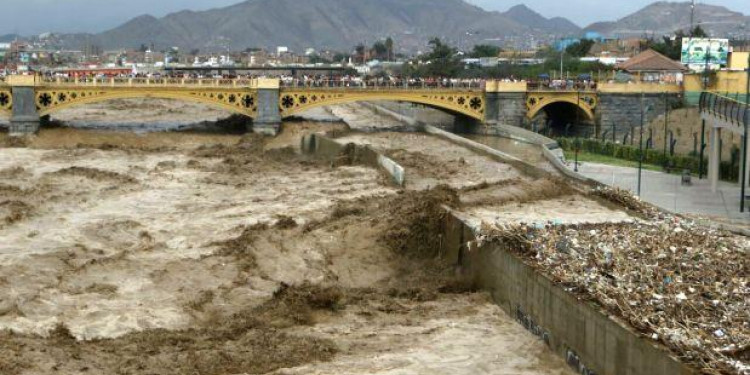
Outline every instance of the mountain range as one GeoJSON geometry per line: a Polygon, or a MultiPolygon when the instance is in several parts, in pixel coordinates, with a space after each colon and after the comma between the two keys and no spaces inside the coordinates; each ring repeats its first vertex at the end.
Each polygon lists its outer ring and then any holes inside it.
{"type": "Polygon", "coordinates": [[[390,37],[398,41],[401,49],[412,50],[424,47],[430,38],[439,37],[453,44],[469,46],[478,43],[516,36],[539,35],[565,35],[579,32],[580,28],[571,22],[563,19],[548,19],[524,6],[518,6],[505,13],[487,11],[460,0],[248,0],[232,6],[200,12],[183,11],[158,18],[146,15],[135,18],[114,29],[92,36],[94,42],[106,48],[133,47],[152,43],[158,47],[176,46],[187,48],[211,49],[218,46],[235,50],[251,47],[272,47],[284,45],[298,51],[308,47],[347,50],[360,43],[370,44],[377,40],[390,37]]]}
{"type": "MultiPolygon", "coordinates": [[[[604,35],[620,37],[652,35],[659,36],[673,33],[677,30],[689,30],[691,25],[691,15],[690,2],[672,2],[660,1],[652,4],[615,22],[602,22],[593,24],[587,27],[586,30],[595,31],[604,35]]],[[[721,37],[746,37],[750,31],[750,17],[738,12],[731,11],[725,7],[706,4],[697,4],[695,12],[694,22],[708,32],[710,36],[721,37]]]]}
{"type": "MultiPolygon", "coordinates": [[[[368,44],[392,36],[401,52],[412,52],[426,48],[428,39],[438,37],[459,47],[470,47],[476,44],[526,43],[532,40],[549,41],[568,36],[579,36],[585,31],[595,31],[605,36],[642,36],[646,34],[663,35],[682,28],[688,28],[690,23],[690,3],[658,2],[617,21],[596,23],[583,29],[563,17],[546,18],[524,5],[518,5],[505,12],[488,11],[460,0],[247,0],[236,5],[204,11],[182,11],[159,18],[148,15],[139,16],[116,28],[97,34],[69,34],[60,36],[60,47],[65,48],[80,48],[85,44],[95,44],[105,49],[136,48],[142,45],[153,45],[158,49],[176,46],[185,49],[200,49],[204,51],[229,49],[238,50],[253,47],[273,48],[282,44],[300,52],[309,47],[320,49],[349,50],[359,43],[368,44]]],[[[750,17],[718,6],[698,5],[696,19],[715,36],[723,36],[739,29],[740,24],[746,25],[745,30],[750,30],[750,17]]]]}

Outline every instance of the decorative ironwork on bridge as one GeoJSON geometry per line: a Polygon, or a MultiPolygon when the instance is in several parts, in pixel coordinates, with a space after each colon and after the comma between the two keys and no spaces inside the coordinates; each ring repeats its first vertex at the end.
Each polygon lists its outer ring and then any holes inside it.
{"type": "Polygon", "coordinates": [[[150,98],[148,97],[184,100],[201,103],[222,108],[251,117],[254,117],[257,112],[257,93],[253,90],[244,90],[240,89],[232,90],[208,88],[200,91],[196,90],[190,90],[163,88],[155,88],[151,89],[145,88],[130,89],[120,88],[85,88],[39,87],[36,91],[36,103],[39,115],[43,116],[72,106],[115,99],[134,98],[150,98]]]}
{"type": "Polygon", "coordinates": [[[461,114],[483,121],[485,117],[485,95],[482,90],[460,89],[426,89],[394,88],[318,88],[311,87],[307,88],[282,88],[280,95],[279,105],[282,117],[288,117],[295,114],[300,113],[315,107],[365,101],[377,101],[384,100],[416,103],[442,109],[451,112],[461,114]]]}
{"type": "Polygon", "coordinates": [[[238,83],[234,80],[226,80],[222,82],[215,80],[208,81],[202,80],[141,80],[127,79],[121,80],[107,79],[99,81],[95,80],[82,82],[54,80],[42,82],[35,87],[35,100],[39,114],[43,116],[72,106],[115,99],[130,98],[147,98],[151,97],[192,101],[214,106],[254,118],[258,108],[257,90],[251,85],[250,81],[238,83]]]}
{"type": "Polygon", "coordinates": [[[5,112],[8,116],[12,112],[13,100],[12,92],[10,86],[4,86],[0,88],[0,112],[5,112]]]}

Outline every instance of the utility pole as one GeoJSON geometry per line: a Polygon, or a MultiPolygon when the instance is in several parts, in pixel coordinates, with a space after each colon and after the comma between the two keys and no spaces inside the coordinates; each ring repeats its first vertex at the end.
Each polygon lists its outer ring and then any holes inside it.
{"type": "Polygon", "coordinates": [[[667,154],[668,142],[668,133],[669,111],[669,102],[667,94],[665,90],[664,95],[664,100],[665,110],[664,133],[664,155],[665,163],[667,163],[666,158],[667,154]]]}
{"type": "Polygon", "coordinates": [[[748,65],[746,79],[747,79],[746,88],[745,103],[744,122],[743,153],[741,180],[741,213],[745,213],[746,198],[746,194],[748,162],[748,147],[750,143],[750,135],[749,131],[750,125],[750,53],[748,56],[748,65]]]}
{"type": "Polygon", "coordinates": [[[580,129],[581,115],[580,117],[581,109],[581,90],[577,88],[576,89],[576,123],[574,131],[576,132],[576,136],[578,136],[578,129],[580,129]]]}
{"type": "Polygon", "coordinates": [[[690,30],[690,34],[691,40],[694,36],[694,29],[695,31],[694,23],[695,15],[696,1],[694,0],[692,0],[691,7],[691,13],[690,30]]]}
{"type": "Polygon", "coordinates": [[[637,196],[641,198],[642,184],[642,174],[643,154],[644,150],[643,145],[643,128],[645,125],[645,107],[644,109],[645,94],[641,92],[640,110],[641,108],[641,123],[640,128],[639,153],[638,173],[637,184],[637,196]]]}
{"type": "MultiPolygon", "coordinates": [[[[701,145],[699,159],[699,179],[703,179],[704,173],[704,151],[706,146],[705,141],[705,133],[706,123],[705,119],[702,119],[701,124],[701,145]]],[[[702,87],[704,92],[708,89],[709,70],[710,52],[710,41],[706,51],[704,74],[703,83],[702,87]]]]}

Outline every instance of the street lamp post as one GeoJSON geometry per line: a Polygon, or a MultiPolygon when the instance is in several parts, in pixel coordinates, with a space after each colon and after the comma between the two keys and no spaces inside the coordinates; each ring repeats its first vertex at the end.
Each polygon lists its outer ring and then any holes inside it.
{"type": "Polygon", "coordinates": [[[651,110],[651,106],[644,107],[645,96],[642,92],[641,97],[641,124],[640,128],[639,153],[638,176],[637,183],[637,194],[640,198],[642,190],[642,174],[644,155],[644,148],[643,139],[645,123],[645,119],[646,113],[651,110]]]}
{"type": "Polygon", "coordinates": [[[560,78],[561,82],[563,80],[564,70],[564,59],[563,61],[565,50],[564,43],[563,43],[561,51],[560,68],[560,78]]]}

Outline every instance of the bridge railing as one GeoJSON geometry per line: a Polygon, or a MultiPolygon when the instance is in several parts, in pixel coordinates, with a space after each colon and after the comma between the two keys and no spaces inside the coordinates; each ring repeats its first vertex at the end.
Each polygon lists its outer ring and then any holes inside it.
{"type": "Polygon", "coordinates": [[[252,79],[205,79],[162,77],[69,77],[54,76],[52,77],[47,76],[40,79],[39,83],[48,86],[70,86],[111,87],[150,87],[154,86],[175,87],[219,87],[223,88],[234,87],[244,88],[251,87],[256,87],[256,80],[252,79]]]}
{"type": "Polygon", "coordinates": [[[286,88],[325,89],[331,89],[354,90],[358,89],[367,90],[472,90],[483,90],[485,86],[484,81],[377,81],[350,80],[281,80],[281,87],[286,88]]]}
{"type": "Polygon", "coordinates": [[[699,106],[700,112],[715,116],[728,123],[740,126],[744,126],[745,116],[748,114],[746,110],[749,105],[736,100],[716,93],[708,92],[703,92],[700,97],[699,106]]]}

